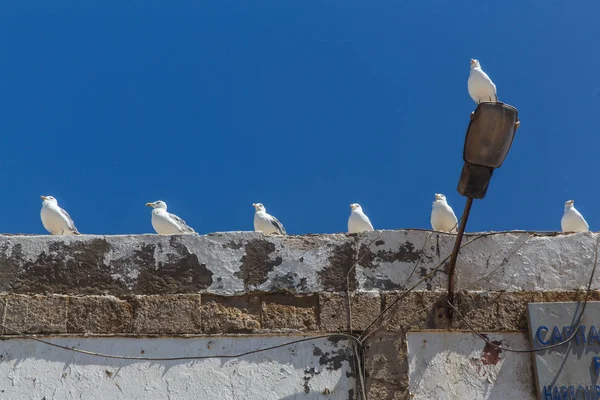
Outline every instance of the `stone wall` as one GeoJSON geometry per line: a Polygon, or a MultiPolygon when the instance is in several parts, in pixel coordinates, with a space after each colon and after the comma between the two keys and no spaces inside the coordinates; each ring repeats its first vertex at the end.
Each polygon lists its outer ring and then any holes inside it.
{"type": "MultiPolygon", "coordinates": [[[[456,236],[437,232],[415,231],[379,231],[357,236],[342,235],[268,236],[251,232],[236,232],[175,236],[142,235],[128,236],[0,236],[0,308],[4,339],[14,338],[15,331],[61,337],[108,335],[123,337],[202,335],[244,335],[249,338],[351,332],[358,336],[400,295],[402,299],[372,326],[364,343],[364,362],[348,359],[349,373],[338,379],[350,379],[357,389],[341,397],[361,399],[358,372],[364,369],[366,393],[369,399],[409,399],[409,369],[408,338],[413,334],[432,332],[444,336],[467,330],[464,320],[446,313],[447,261],[456,236]],[[419,283],[408,295],[403,291],[419,283]]],[[[457,293],[454,300],[462,314],[481,332],[526,333],[526,303],[530,302],[581,300],[591,272],[597,234],[538,234],[525,232],[491,233],[466,235],[457,265],[457,293]]],[[[479,361],[500,369],[505,356],[484,348],[479,355],[479,361]]],[[[411,378],[410,389],[417,398],[424,398],[415,379],[411,378]]],[[[491,379],[487,377],[466,377],[459,374],[456,379],[491,379]]],[[[529,369],[531,381],[530,396],[534,394],[533,372],[529,369]]],[[[600,292],[594,291],[591,298],[600,300],[600,292]]],[[[332,398],[327,392],[314,398],[332,398]]],[[[529,366],[523,358],[514,362],[529,366]]],[[[482,398],[494,398],[492,390],[482,398]]]]}

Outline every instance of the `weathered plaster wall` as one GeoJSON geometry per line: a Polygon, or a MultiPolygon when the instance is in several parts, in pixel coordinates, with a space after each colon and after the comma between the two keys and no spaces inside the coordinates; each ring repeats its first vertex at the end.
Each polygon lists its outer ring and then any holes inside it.
{"type": "MultiPolygon", "coordinates": [[[[514,362],[527,371],[527,358],[517,359],[485,348],[482,342],[472,337],[461,318],[449,318],[446,312],[447,262],[443,262],[452,249],[455,236],[429,231],[379,231],[357,236],[339,234],[278,237],[248,232],[238,232],[177,236],[140,235],[132,236],[0,236],[0,309],[6,341],[0,344],[24,342],[13,338],[11,328],[22,332],[79,337],[83,334],[111,335],[135,342],[135,336],[166,335],[177,343],[179,335],[205,335],[216,339],[228,334],[246,334],[249,348],[268,337],[285,338],[290,334],[319,334],[339,331],[360,333],[407,288],[425,277],[423,283],[397,303],[374,328],[364,344],[364,369],[366,376],[366,391],[369,399],[407,399],[411,390],[415,398],[425,398],[443,387],[447,398],[457,398],[459,385],[449,385],[442,372],[463,364],[486,366],[488,383],[482,387],[480,379],[456,370],[454,377],[479,398],[494,399],[500,388],[514,387],[514,362]],[[427,352],[411,352],[411,338],[417,333],[434,334],[427,352]],[[416,365],[432,365],[419,379],[416,365]],[[450,360],[443,356],[450,348],[458,349],[450,360]]],[[[456,303],[461,313],[478,329],[513,344],[516,336],[526,345],[526,303],[532,302],[581,300],[591,272],[597,233],[538,235],[524,232],[467,234],[458,262],[456,303]]],[[[341,374],[336,386],[355,385],[355,364],[351,364],[348,375],[341,374]]],[[[264,392],[264,396],[244,395],[247,399],[274,398],[273,392],[264,392]]],[[[302,355],[314,363],[320,356],[302,355]]],[[[594,300],[600,299],[600,291],[591,293],[594,300]]],[[[340,346],[353,355],[350,344],[340,346]]],[[[36,358],[23,357],[23,362],[35,362],[36,358]]],[[[24,378],[16,387],[31,384],[24,378]]],[[[90,367],[89,376],[99,373],[90,367]]],[[[180,344],[183,354],[187,345],[180,344]]],[[[531,389],[534,379],[530,370],[531,389]]]]}
{"type": "MultiPolygon", "coordinates": [[[[410,389],[414,400],[447,399],[453,398],[462,399],[483,399],[498,400],[509,399],[532,400],[536,399],[535,390],[531,383],[532,360],[529,354],[515,353],[500,353],[475,336],[461,333],[416,332],[407,334],[410,389]]],[[[516,349],[527,349],[529,345],[527,336],[521,333],[488,334],[488,340],[516,349]]]]}
{"type": "MultiPolygon", "coordinates": [[[[273,351],[231,359],[215,359],[171,361],[147,361],[111,360],[67,352],[29,340],[14,340],[0,341],[0,399],[22,400],[41,399],[129,399],[220,399],[224,400],[247,399],[346,399],[354,393],[354,380],[350,366],[351,360],[346,343],[320,339],[313,342],[306,342],[291,346],[279,351],[273,351]]],[[[231,337],[174,339],[170,338],[157,339],[151,338],[134,339],[114,338],[54,338],[52,342],[66,346],[84,347],[91,351],[132,356],[151,355],[155,357],[198,356],[220,353],[235,354],[275,345],[297,337],[231,337]]]]}
{"type": "MultiPolygon", "coordinates": [[[[193,235],[66,236],[60,238],[49,236],[3,236],[0,241],[0,292],[23,293],[104,294],[120,295],[135,294],[202,293],[228,296],[254,292],[273,292],[282,291],[303,294],[345,290],[346,277],[350,271],[350,286],[360,291],[400,290],[432,270],[451,252],[455,236],[429,231],[377,231],[358,236],[336,235],[318,235],[275,237],[252,232],[215,233],[203,236],[193,235]],[[356,270],[349,271],[356,260],[356,270]]],[[[597,234],[585,233],[566,235],[538,235],[522,232],[495,234],[467,234],[465,243],[477,239],[462,249],[458,264],[458,289],[494,291],[502,290],[517,291],[564,290],[579,289],[587,285],[586,274],[591,271],[593,250],[597,234]]],[[[422,290],[446,290],[447,278],[442,272],[426,282],[422,290]]]]}

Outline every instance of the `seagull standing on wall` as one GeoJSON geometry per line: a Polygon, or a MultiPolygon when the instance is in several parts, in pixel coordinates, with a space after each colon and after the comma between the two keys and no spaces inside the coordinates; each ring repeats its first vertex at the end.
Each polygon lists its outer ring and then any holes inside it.
{"type": "Polygon", "coordinates": [[[58,206],[57,200],[52,196],[41,196],[42,201],[43,200],[41,212],[41,217],[42,223],[45,229],[54,235],[78,235],[80,234],[75,226],[73,221],[67,212],[58,206]]]}
{"type": "Polygon", "coordinates": [[[447,202],[446,197],[442,194],[435,194],[436,201],[433,202],[431,216],[431,225],[433,230],[454,233],[456,233],[456,229],[458,221],[454,212],[447,202]]]}
{"type": "Polygon", "coordinates": [[[262,232],[265,234],[275,234],[286,235],[286,231],[281,222],[276,218],[266,213],[266,209],[262,203],[254,203],[253,206],[255,208],[254,223],[254,230],[257,232],[262,232]]]}
{"type": "Polygon", "coordinates": [[[348,233],[359,233],[367,231],[375,231],[367,215],[363,211],[361,206],[357,203],[350,204],[351,213],[348,220],[348,233]]]}
{"type": "Polygon", "coordinates": [[[564,212],[563,216],[561,220],[561,227],[563,232],[585,232],[589,231],[589,226],[579,211],[575,209],[574,204],[574,200],[568,200],[565,204],[564,212]]]}
{"type": "Polygon", "coordinates": [[[153,227],[157,233],[166,235],[171,234],[177,234],[194,233],[194,230],[186,224],[184,220],[173,214],[167,212],[167,206],[165,202],[161,200],[150,203],[146,203],[146,206],[153,207],[151,222],[153,227]]]}
{"type": "Polygon", "coordinates": [[[478,104],[482,102],[497,102],[498,100],[496,86],[485,72],[481,68],[479,61],[475,59],[471,59],[471,68],[468,80],[468,92],[472,99],[478,104]]]}

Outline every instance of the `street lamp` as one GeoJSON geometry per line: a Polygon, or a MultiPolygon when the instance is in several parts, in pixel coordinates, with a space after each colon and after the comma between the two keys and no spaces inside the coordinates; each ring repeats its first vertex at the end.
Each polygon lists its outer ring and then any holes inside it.
{"type": "MultiPolygon", "coordinates": [[[[481,199],[485,197],[494,169],[499,168],[508,154],[514,138],[515,133],[519,126],[518,111],[515,107],[499,102],[481,102],[471,114],[470,121],[466,135],[463,154],[464,163],[457,189],[460,194],[468,198],[462,216],[461,221],[450,262],[448,291],[449,301],[453,303],[456,261],[472,204],[474,198],[481,199]]],[[[449,316],[452,310],[448,308],[449,316]]]]}

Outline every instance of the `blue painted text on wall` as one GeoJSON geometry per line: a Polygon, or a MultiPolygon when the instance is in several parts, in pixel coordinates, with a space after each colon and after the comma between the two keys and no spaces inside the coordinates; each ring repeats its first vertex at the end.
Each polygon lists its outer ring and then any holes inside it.
{"type": "Polygon", "coordinates": [[[600,400],[600,385],[590,386],[572,386],[574,385],[566,386],[544,386],[542,396],[542,400],[600,400]]]}
{"type": "MultiPolygon", "coordinates": [[[[546,326],[539,326],[536,331],[535,338],[539,345],[546,346],[556,344],[566,340],[573,334],[573,326],[563,326],[561,330],[557,325],[550,328],[546,326]]],[[[580,325],[574,337],[574,345],[600,345],[600,336],[595,325],[590,325],[589,328],[584,325],[580,325]]]]}

